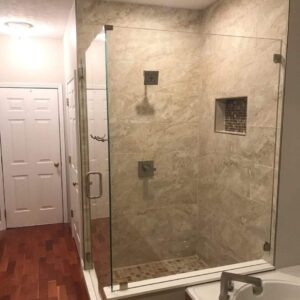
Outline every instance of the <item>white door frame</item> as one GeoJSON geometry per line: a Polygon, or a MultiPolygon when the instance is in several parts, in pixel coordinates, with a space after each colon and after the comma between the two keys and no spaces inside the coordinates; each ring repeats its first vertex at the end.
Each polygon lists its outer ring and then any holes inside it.
{"type": "MultiPolygon", "coordinates": [[[[64,112],[63,84],[57,83],[42,83],[44,84],[36,83],[15,83],[5,82],[0,84],[0,88],[20,88],[53,89],[57,89],[58,95],[59,123],[60,145],[60,152],[62,167],[62,198],[63,220],[64,224],[69,222],[68,212],[67,197],[67,186],[66,163],[66,158],[65,135],[64,112]]],[[[0,221],[0,230],[6,230],[6,221],[4,212],[5,208],[4,188],[2,179],[3,173],[3,169],[0,161],[0,168],[1,166],[0,175],[0,193],[3,189],[3,197],[0,196],[0,205],[1,217],[3,217],[3,221],[4,222],[0,221]]],[[[2,157],[2,151],[0,155],[2,157]]]]}

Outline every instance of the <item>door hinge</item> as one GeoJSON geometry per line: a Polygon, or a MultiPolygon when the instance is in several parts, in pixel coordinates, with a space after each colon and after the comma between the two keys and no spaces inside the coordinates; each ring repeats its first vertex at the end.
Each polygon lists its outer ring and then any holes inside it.
{"type": "Polygon", "coordinates": [[[70,102],[69,104],[69,98],[66,98],[67,107],[69,107],[70,102]]]}
{"type": "Polygon", "coordinates": [[[74,216],[74,211],[72,209],[70,212],[71,218],[75,217],[74,216]]]}
{"type": "Polygon", "coordinates": [[[273,57],[273,62],[277,64],[278,64],[282,63],[283,57],[281,54],[274,54],[273,57]]]}
{"type": "Polygon", "coordinates": [[[84,79],[84,71],[83,67],[79,67],[78,70],[78,75],[79,79],[84,79]]]}
{"type": "Polygon", "coordinates": [[[128,288],[128,282],[123,281],[125,282],[120,282],[119,285],[120,286],[120,290],[127,290],[128,288]]]}
{"type": "Polygon", "coordinates": [[[5,208],[4,210],[4,215],[5,221],[7,218],[7,213],[5,208]]]}
{"type": "Polygon", "coordinates": [[[264,253],[265,252],[270,252],[271,250],[271,244],[269,242],[265,242],[263,246],[264,253]]]}
{"type": "Polygon", "coordinates": [[[112,26],[114,25],[104,25],[105,32],[106,31],[112,31],[114,27],[112,26]]]}
{"type": "Polygon", "coordinates": [[[69,154],[68,159],[70,165],[72,162],[71,156],[69,154]]]}
{"type": "Polygon", "coordinates": [[[87,252],[85,256],[87,262],[90,263],[91,261],[91,253],[89,252],[87,252]]]}

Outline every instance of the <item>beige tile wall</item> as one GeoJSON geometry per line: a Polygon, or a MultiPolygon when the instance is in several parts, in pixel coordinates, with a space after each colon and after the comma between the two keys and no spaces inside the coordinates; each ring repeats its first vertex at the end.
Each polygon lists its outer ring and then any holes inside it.
{"type": "Polygon", "coordinates": [[[209,37],[207,48],[205,62],[206,77],[204,91],[211,111],[202,113],[212,116],[214,99],[219,97],[248,96],[248,127],[246,136],[212,135],[206,132],[212,132],[213,125],[210,117],[209,130],[200,130],[200,141],[204,141],[204,147],[200,146],[198,198],[199,204],[199,235],[198,252],[211,266],[220,265],[264,257],[272,262],[272,255],[263,254],[262,248],[264,241],[270,241],[270,225],[273,229],[271,238],[273,252],[275,225],[275,218],[271,219],[271,210],[274,218],[276,209],[279,149],[279,139],[281,131],[281,122],[285,61],[280,65],[274,64],[272,59],[273,53],[281,53],[285,58],[288,21],[289,1],[275,0],[258,1],[228,0],[220,0],[203,12],[203,32],[207,33],[249,37],[257,37],[257,39],[209,37]],[[276,40],[272,41],[266,39],[280,39],[282,43],[276,40]]]}
{"type": "Polygon", "coordinates": [[[207,114],[211,117],[200,124],[200,138],[198,190],[199,224],[198,233],[200,237],[198,248],[198,254],[211,266],[221,265],[261,258],[263,254],[262,249],[264,242],[268,239],[272,201],[272,193],[274,162],[275,157],[276,119],[278,96],[278,89],[279,65],[273,63],[273,53],[280,52],[281,43],[276,41],[226,37],[208,37],[209,54],[205,60],[205,70],[209,70],[206,74],[203,100],[209,109],[207,114]],[[218,133],[214,133],[214,107],[216,98],[225,97],[238,97],[247,96],[248,102],[247,135],[243,136],[218,133]]]}
{"type": "Polygon", "coordinates": [[[201,46],[201,40],[198,35],[148,30],[115,28],[109,35],[109,56],[115,58],[109,60],[110,103],[112,160],[112,190],[113,258],[114,266],[121,266],[177,257],[193,255],[196,250],[197,180],[198,171],[197,162],[199,143],[199,97],[202,86],[199,67],[201,57],[198,50],[201,46]],[[137,161],[154,160],[157,170],[153,179],[138,179],[137,161]],[[143,70],[160,70],[159,85],[144,87],[143,70]]]}

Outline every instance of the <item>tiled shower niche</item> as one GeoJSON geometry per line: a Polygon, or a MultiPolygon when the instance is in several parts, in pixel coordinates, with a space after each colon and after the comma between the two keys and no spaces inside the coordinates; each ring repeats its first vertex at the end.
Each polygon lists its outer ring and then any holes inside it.
{"type": "Polygon", "coordinates": [[[215,131],[221,133],[226,133],[242,135],[246,135],[247,123],[247,97],[236,97],[234,98],[224,98],[216,99],[215,108],[215,131]]]}

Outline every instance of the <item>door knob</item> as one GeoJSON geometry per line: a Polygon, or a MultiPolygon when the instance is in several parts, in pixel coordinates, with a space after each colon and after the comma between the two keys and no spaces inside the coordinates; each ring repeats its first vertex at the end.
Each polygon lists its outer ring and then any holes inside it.
{"type": "Polygon", "coordinates": [[[59,166],[59,162],[54,162],[54,165],[57,169],[59,166]]]}
{"type": "Polygon", "coordinates": [[[78,183],[76,182],[74,182],[72,183],[74,187],[78,185],[78,183]]]}

